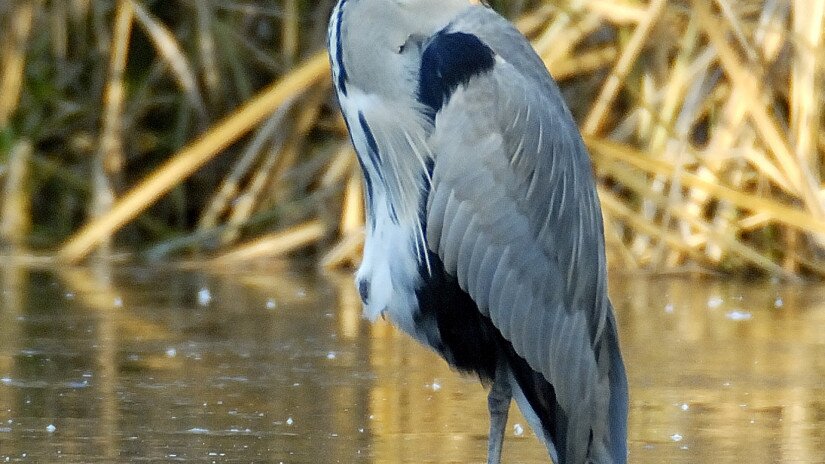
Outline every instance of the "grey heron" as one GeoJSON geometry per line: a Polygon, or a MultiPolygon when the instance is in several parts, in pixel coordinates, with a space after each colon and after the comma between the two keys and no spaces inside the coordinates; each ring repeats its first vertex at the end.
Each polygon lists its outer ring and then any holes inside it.
{"type": "Polygon", "coordinates": [[[626,461],[627,383],[612,306],[608,298],[602,217],[586,148],[556,84],[526,38],[492,9],[463,0],[339,0],[330,19],[328,43],[334,86],[363,173],[367,219],[363,259],[355,277],[367,318],[385,317],[414,338],[438,352],[453,368],[478,375],[490,387],[488,402],[490,417],[488,463],[500,462],[509,406],[513,399],[555,463],[617,463],[626,461]]]}

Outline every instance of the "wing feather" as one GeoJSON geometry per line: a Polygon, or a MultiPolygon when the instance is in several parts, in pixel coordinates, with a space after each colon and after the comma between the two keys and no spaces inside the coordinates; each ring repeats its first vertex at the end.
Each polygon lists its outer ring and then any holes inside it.
{"type": "Polygon", "coordinates": [[[470,223],[475,216],[469,202],[459,202],[454,214],[450,218],[450,227],[449,232],[446,236],[446,243],[455,243],[460,245],[445,247],[445,251],[441,258],[444,264],[445,269],[453,275],[465,274],[467,269],[463,269],[459,273],[457,269],[459,261],[458,259],[460,250],[464,238],[470,227],[470,223]]]}
{"type": "Polygon", "coordinates": [[[431,186],[431,191],[428,197],[428,203],[426,213],[426,226],[427,236],[432,238],[438,244],[443,231],[445,214],[450,196],[450,190],[444,189],[434,191],[431,186]]]}
{"type": "MultiPolygon", "coordinates": [[[[489,283],[493,281],[498,264],[502,253],[499,249],[491,247],[486,250],[478,271],[478,276],[474,286],[465,289],[472,297],[484,314],[489,316],[489,304],[491,293],[491,288],[489,283]]],[[[488,239],[480,234],[479,241],[483,243],[488,239]]]]}
{"type": "MultiPolygon", "coordinates": [[[[470,262],[472,259],[472,254],[478,241],[479,234],[477,228],[477,217],[472,214],[470,222],[460,240],[461,244],[456,258],[458,262],[470,262]]],[[[457,279],[461,288],[469,288],[468,283],[468,275],[472,268],[471,266],[463,266],[457,268],[457,279]]]]}
{"type": "Polygon", "coordinates": [[[481,239],[481,235],[478,230],[479,224],[476,220],[474,232],[475,236],[474,238],[468,238],[468,240],[474,240],[474,244],[468,261],[466,282],[459,284],[464,286],[461,288],[473,289],[475,288],[478,280],[486,249],[486,244],[481,239]]]}
{"type": "MultiPolygon", "coordinates": [[[[446,238],[438,242],[437,253],[443,258],[447,253],[448,242],[446,239],[449,235],[450,231],[454,224],[453,218],[455,217],[458,209],[459,202],[456,198],[453,192],[449,192],[447,203],[445,209],[441,236],[446,238]]],[[[455,268],[451,269],[445,262],[444,268],[453,275],[455,274],[455,268]]]]}

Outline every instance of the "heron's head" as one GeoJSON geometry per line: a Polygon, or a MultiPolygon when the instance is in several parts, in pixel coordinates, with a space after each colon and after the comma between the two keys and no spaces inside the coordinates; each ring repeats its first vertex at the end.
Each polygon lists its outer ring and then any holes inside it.
{"type": "Polygon", "coordinates": [[[329,41],[334,64],[345,69],[347,79],[356,86],[363,88],[368,87],[387,97],[401,92],[407,93],[415,87],[410,85],[417,67],[418,55],[402,53],[411,39],[429,37],[449,24],[452,19],[475,2],[468,0],[339,0],[330,22],[329,41]]]}

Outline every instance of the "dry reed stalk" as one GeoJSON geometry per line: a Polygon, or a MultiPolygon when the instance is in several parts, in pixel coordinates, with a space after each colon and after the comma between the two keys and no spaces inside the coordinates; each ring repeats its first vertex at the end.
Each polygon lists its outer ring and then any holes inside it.
{"type": "MultiPolygon", "coordinates": [[[[622,194],[631,211],[642,215],[646,228],[640,228],[605,212],[607,227],[619,226],[624,232],[619,236],[607,233],[612,248],[629,242],[637,244],[630,252],[622,245],[618,250],[622,260],[633,263],[639,257],[646,267],[674,266],[687,260],[697,261],[695,255],[685,255],[683,249],[667,245],[660,237],[673,230],[694,247],[704,247],[704,257],[699,262],[709,266],[728,265],[730,256],[738,256],[769,273],[780,272],[773,260],[793,261],[795,253],[770,246],[767,253],[749,243],[743,234],[775,229],[796,232],[782,234],[792,241],[795,235],[821,231],[821,223],[812,213],[802,185],[792,183],[789,173],[795,165],[804,176],[810,172],[808,198],[821,183],[816,165],[822,157],[820,136],[814,136],[813,148],[805,151],[814,159],[804,161],[781,156],[783,143],[788,154],[798,150],[794,138],[778,128],[785,126],[779,101],[787,95],[790,114],[794,111],[791,90],[742,86],[746,70],[754,83],[776,72],[776,59],[787,59],[787,42],[796,43],[783,19],[777,2],[765,2],[762,12],[725,0],[714,0],[722,13],[723,24],[712,24],[718,37],[711,37],[706,16],[667,3],[662,11],[670,27],[679,27],[680,34],[665,44],[659,56],[652,44],[656,35],[645,38],[645,55],[653,54],[654,62],[647,55],[632,59],[623,86],[616,88],[616,99],[626,105],[630,96],[631,109],[622,115],[610,103],[604,110],[604,126],[587,141],[603,141],[607,129],[613,137],[643,147],[645,152],[632,161],[635,167],[653,175],[642,183],[648,188],[633,188],[596,156],[595,162],[599,175],[633,191],[622,194]],[[708,141],[704,146],[693,141],[696,127],[706,126],[708,141]],[[800,198],[806,204],[802,210],[790,205],[800,198]],[[725,33],[736,41],[734,47],[723,41],[725,33]],[[662,67],[654,59],[667,55],[668,59],[662,67]],[[660,156],[669,163],[648,162],[660,156]],[[643,239],[655,225],[656,235],[643,239]],[[768,207],[770,214],[759,212],[761,206],[768,207]],[[718,59],[720,44],[727,47],[718,59]],[[722,69],[721,80],[713,74],[722,69]]],[[[634,19],[615,13],[602,15],[614,27],[633,32],[634,19]]],[[[803,86],[806,93],[820,93],[822,84],[810,79],[810,70],[803,86]]],[[[585,2],[590,13],[611,7],[597,1],[585,2]]],[[[575,44],[576,54],[589,53],[594,49],[575,44]]],[[[810,247],[807,241],[795,239],[794,249],[810,247]]],[[[563,68],[562,76],[576,76],[576,69],[563,68]]],[[[789,115],[790,133],[797,132],[789,115]]],[[[808,10],[815,18],[822,15],[816,10],[808,10]]],[[[627,5],[616,2],[610,5],[621,8],[627,5]]],[[[793,31],[808,30],[797,24],[793,31]]],[[[649,11],[654,1],[643,6],[649,11]]],[[[571,21],[569,27],[576,28],[577,22],[571,21]]],[[[821,46],[811,46],[821,54],[821,46]]],[[[797,54],[799,46],[790,49],[797,54]]]]}
{"type": "MultiPolygon", "coordinates": [[[[681,53],[675,59],[666,82],[660,89],[656,89],[650,76],[646,76],[642,93],[640,97],[642,110],[638,130],[640,140],[647,140],[646,149],[652,153],[662,153],[678,165],[685,162],[683,151],[671,153],[665,152],[670,136],[676,132],[675,119],[695,77],[688,70],[702,71],[693,66],[691,52],[696,45],[698,35],[689,22],[686,32],[679,42],[681,53]]],[[[674,177],[656,176],[651,182],[652,191],[660,194],[669,188],[669,202],[678,202],[682,200],[679,190],[678,176],[674,177]]],[[[651,236],[638,232],[633,240],[632,249],[638,254],[651,247],[651,236]]],[[[640,213],[651,222],[658,213],[657,209],[644,195],[640,213]]],[[[675,262],[681,261],[679,250],[671,248],[669,260],[675,262]]],[[[672,224],[668,211],[660,222],[663,229],[669,228],[672,224]]],[[[660,242],[654,261],[661,262],[665,244],[660,242]]]]}
{"type": "MultiPolygon", "coordinates": [[[[703,8],[698,8],[698,14],[704,18],[706,30],[713,29],[708,34],[710,40],[719,53],[721,62],[729,76],[747,93],[747,111],[755,126],[756,132],[771,149],[788,181],[793,186],[795,195],[799,195],[807,207],[815,217],[822,218],[824,209],[818,194],[819,177],[811,168],[810,162],[806,163],[807,157],[794,156],[787,136],[781,133],[779,125],[762,102],[766,100],[763,96],[763,91],[755,80],[753,74],[742,68],[737,58],[714,25],[710,25],[709,12],[703,8]],[[754,106],[754,99],[758,103],[754,106]]],[[[786,241],[786,249],[796,249],[801,243],[796,231],[786,231],[783,235],[786,241]]],[[[797,271],[797,264],[793,258],[793,254],[787,253],[784,259],[784,267],[791,271],[797,271]]],[[[821,244],[825,242],[825,236],[815,234],[814,238],[821,244]]],[[[719,225],[724,227],[726,221],[722,220],[719,225]]],[[[751,49],[745,46],[746,51],[751,49]]]]}
{"type": "Polygon", "coordinates": [[[267,186],[274,175],[280,159],[285,154],[290,158],[294,158],[295,149],[290,146],[283,146],[279,144],[270,148],[263,153],[263,158],[251,174],[251,179],[246,188],[239,193],[231,204],[226,222],[229,227],[221,236],[221,244],[233,243],[240,235],[240,228],[253,213],[256,206],[260,201],[263,190],[267,186]]]}
{"type": "Polygon", "coordinates": [[[820,168],[822,163],[816,152],[816,137],[821,128],[820,123],[822,115],[823,93],[823,56],[816,52],[822,49],[825,32],[825,1],[817,0],[796,0],[793,4],[793,26],[792,31],[795,38],[794,45],[797,59],[793,61],[791,70],[790,121],[790,128],[797,159],[808,165],[817,185],[821,184],[820,168]]]}
{"type": "Polygon", "coordinates": [[[516,27],[525,35],[529,37],[536,33],[540,29],[542,28],[556,10],[552,5],[541,5],[529,14],[522,16],[515,21],[516,27]]]}
{"type": "Polygon", "coordinates": [[[756,61],[758,56],[753,47],[751,47],[749,41],[746,36],[742,22],[735,11],[734,5],[730,3],[730,0],[714,0],[721,13],[722,17],[731,30],[731,34],[735,38],[739,45],[745,52],[750,62],[756,61]]]}
{"type": "Polygon", "coordinates": [[[321,267],[328,269],[345,265],[352,265],[357,263],[360,258],[359,254],[363,246],[364,240],[364,229],[365,215],[363,195],[363,183],[360,172],[351,167],[351,173],[347,178],[339,228],[340,238],[332,248],[324,254],[320,261],[321,267]]]}
{"type": "Polygon", "coordinates": [[[344,181],[345,185],[339,224],[339,239],[324,255],[320,261],[321,267],[328,269],[348,265],[356,265],[359,259],[358,254],[363,246],[365,213],[363,195],[363,182],[360,171],[355,166],[355,154],[351,145],[348,141],[343,143],[328,165],[321,180],[320,184],[322,189],[328,189],[344,181]]]}
{"type": "MultiPolygon", "coordinates": [[[[700,156],[689,142],[692,128],[701,123],[702,118],[707,117],[710,112],[709,104],[702,95],[705,84],[714,71],[712,66],[715,61],[715,53],[706,47],[701,47],[698,24],[694,16],[690,17],[684,36],[679,43],[681,54],[676,60],[675,70],[682,74],[675,79],[683,86],[677,96],[675,92],[668,92],[667,89],[673,82],[665,84],[665,91],[671,98],[667,105],[675,105],[669,127],[656,132],[648,149],[652,154],[662,150],[664,158],[674,160],[677,166],[676,175],[671,178],[668,196],[671,203],[683,203],[694,219],[699,219],[702,215],[702,208],[709,197],[705,192],[692,188],[683,193],[679,174],[685,169],[690,169],[687,165],[696,161],[700,156]]],[[[684,236],[690,236],[691,228],[687,222],[676,220],[673,225],[684,236]]],[[[675,252],[668,252],[667,265],[681,261],[683,257],[675,252]]],[[[713,255],[709,254],[710,259],[714,260],[713,255]]]]}
{"type": "MultiPolygon", "coordinates": [[[[254,209],[260,202],[265,189],[277,192],[284,173],[293,167],[297,160],[300,152],[305,145],[305,139],[308,133],[315,125],[320,114],[322,101],[326,96],[327,88],[319,88],[311,95],[300,109],[296,117],[294,130],[283,145],[271,148],[255,171],[247,188],[240,194],[239,199],[233,205],[227,222],[231,225],[242,224],[254,213],[254,209]]],[[[235,227],[231,227],[222,237],[223,243],[229,243],[235,240],[239,235],[239,230],[235,227]]]]}
{"type": "Polygon", "coordinates": [[[25,246],[31,224],[30,205],[31,199],[29,193],[30,161],[34,149],[29,142],[24,140],[17,143],[10,152],[7,172],[5,178],[0,214],[0,240],[6,242],[19,250],[25,246]]]}
{"type": "Polygon", "coordinates": [[[598,15],[608,22],[617,25],[625,26],[638,24],[644,21],[648,14],[646,10],[635,1],[599,0],[591,0],[585,4],[588,10],[598,15]]]}
{"type": "Polygon", "coordinates": [[[327,228],[320,220],[314,220],[277,233],[269,234],[258,238],[248,243],[242,244],[227,252],[212,259],[212,264],[222,265],[247,261],[264,258],[270,259],[280,257],[317,241],[326,235],[327,228]]]}
{"type": "MultiPolygon", "coordinates": [[[[713,175],[728,179],[729,185],[735,189],[743,188],[747,160],[741,159],[737,162],[724,163],[724,156],[736,149],[741,150],[749,144],[753,148],[757,147],[754,130],[744,123],[747,113],[747,101],[744,94],[737,88],[732,88],[724,112],[725,118],[717,126],[716,136],[712,138],[705,150],[706,166],[713,171],[713,175]],[[731,165],[727,173],[721,171],[725,164],[731,165]]],[[[757,62],[755,58],[760,52],[765,62],[773,62],[781,50],[763,34],[754,34],[753,45],[740,31],[736,35],[742,49],[747,52],[753,67],[757,62]]],[[[720,230],[738,229],[735,219],[738,215],[734,204],[726,201],[721,201],[718,206],[714,226],[720,230]]],[[[764,173],[771,172],[780,185],[788,186],[773,163],[764,158],[758,167],[764,173]]],[[[708,254],[720,260],[724,253],[724,246],[710,241],[707,250],[708,254]]],[[[778,17],[775,13],[763,12],[763,17],[768,23],[775,22],[778,17]]],[[[726,10],[725,15],[729,18],[734,18],[735,14],[727,3],[722,8],[726,10]]],[[[733,28],[738,31],[743,29],[738,20],[732,19],[733,28]]],[[[793,269],[792,263],[786,259],[786,269],[793,269]]],[[[765,75],[765,71],[761,66],[757,74],[765,75]]]]}
{"type": "Polygon", "coordinates": [[[117,5],[113,31],[113,41],[109,58],[108,77],[103,96],[102,128],[97,151],[92,162],[92,175],[93,195],[90,210],[92,219],[102,216],[110,209],[115,197],[114,178],[120,174],[124,163],[123,136],[123,111],[125,96],[124,77],[133,20],[133,12],[130,0],[120,0],[117,5]]]}
{"type": "Polygon", "coordinates": [[[300,30],[298,8],[298,4],[297,0],[283,0],[283,11],[281,37],[282,42],[281,47],[282,58],[287,66],[292,66],[297,58],[298,52],[300,45],[300,30]]]}
{"type": "MultiPolygon", "coordinates": [[[[684,186],[702,189],[718,198],[727,200],[744,210],[758,211],[770,217],[771,221],[815,234],[825,233],[825,221],[813,217],[809,214],[798,210],[770,199],[734,190],[718,183],[706,180],[699,176],[688,172],[682,172],[680,176],[681,181],[684,186]]],[[[645,155],[626,146],[592,138],[586,138],[587,143],[595,157],[596,166],[599,167],[599,156],[605,156],[614,160],[624,162],[636,168],[653,174],[668,175],[673,176],[677,168],[663,161],[651,159],[645,155]]]]}
{"type": "Polygon", "coordinates": [[[615,60],[618,55],[618,50],[616,46],[609,45],[597,49],[588,51],[574,56],[568,56],[558,59],[552,65],[546,60],[545,64],[552,72],[553,77],[557,80],[564,80],[575,76],[597,71],[610,66],[615,60]]]}
{"type": "Polygon", "coordinates": [[[548,69],[553,69],[564,59],[575,59],[572,52],[575,46],[581,41],[598,30],[602,25],[600,18],[594,14],[588,14],[582,19],[571,24],[572,18],[562,17],[557,19],[536,41],[536,50],[540,54],[548,69]],[[574,23],[576,27],[569,27],[574,23]]]}
{"type": "Polygon", "coordinates": [[[159,54],[167,65],[184,92],[193,107],[204,120],[206,116],[206,106],[201,95],[196,75],[175,35],[144,8],[139,1],[132,0],[126,0],[131,4],[138,23],[150,38],[159,54]]]}
{"type": "Polygon", "coordinates": [[[724,36],[727,27],[715,19],[704,0],[694,0],[693,5],[705,33],[717,52],[723,68],[736,87],[745,92],[749,102],[748,113],[764,143],[769,147],[779,163],[788,180],[814,216],[818,218],[825,218],[825,210],[816,193],[818,189],[815,185],[810,169],[799,164],[792,153],[787,140],[782,134],[780,126],[766,106],[767,99],[757,80],[757,76],[746,70],[724,36]]]}
{"type": "Polygon", "coordinates": [[[333,269],[345,266],[353,266],[357,265],[361,258],[360,254],[363,247],[364,239],[363,226],[357,230],[343,235],[323,256],[320,261],[320,267],[324,269],[333,269]]]}
{"type": "Polygon", "coordinates": [[[237,111],[217,124],[200,138],[182,149],[169,160],[132,188],[116,203],[108,214],[87,224],[64,244],[58,252],[58,257],[65,262],[74,263],[84,258],[91,249],[116,230],[138,215],[176,185],[214,157],[287,101],[328,77],[329,65],[327,55],[319,53],[280,80],[271,85],[237,111]]]}
{"type": "MultiPolygon", "coordinates": [[[[606,214],[614,218],[623,220],[627,222],[637,229],[642,231],[663,241],[673,248],[682,250],[685,253],[692,256],[698,260],[701,259],[701,255],[684,241],[682,237],[674,233],[664,230],[657,225],[641,217],[632,209],[628,207],[625,203],[610,192],[603,189],[599,188],[599,196],[606,214]]],[[[633,253],[635,262],[638,258],[638,253],[633,253]]]]}
{"type": "Polygon", "coordinates": [[[322,177],[321,176],[320,184],[322,188],[329,188],[343,180],[351,171],[355,162],[355,153],[350,142],[347,141],[340,144],[322,177]]]}
{"type": "Polygon", "coordinates": [[[340,232],[345,236],[359,231],[363,229],[365,218],[365,214],[363,196],[363,185],[359,173],[353,172],[347,179],[344,195],[344,204],[341,215],[340,228],[340,232]]]}
{"type": "Polygon", "coordinates": [[[52,52],[57,60],[63,60],[67,59],[69,45],[68,14],[66,2],[53,2],[50,14],[50,21],[52,52]]]}
{"type": "MultiPolygon", "coordinates": [[[[707,241],[712,241],[720,243],[731,253],[739,256],[769,274],[792,281],[796,281],[796,271],[786,269],[782,266],[778,265],[769,258],[750,247],[744,244],[736,238],[735,231],[713,226],[707,226],[692,215],[685,215],[679,214],[680,218],[684,219],[697,228],[707,241]]],[[[711,264],[718,265],[718,261],[711,261],[711,264]]]]}
{"type": "MultiPolygon", "coordinates": [[[[607,259],[612,265],[617,266],[629,272],[634,272],[640,269],[641,265],[636,256],[629,249],[625,243],[623,238],[624,228],[617,227],[605,227],[605,240],[607,251],[607,259]]],[[[603,205],[602,210],[603,224],[619,224],[621,218],[613,214],[613,212],[603,205]]]]}
{"type": "MultiPolygon", "coordinates": [[[[631,221],[638,227],[650,231],[655,231],[652,235],[668,245],[671,249],[687,254],[690,258],[699,263],[706,262],[708,266],[715,266],[719,263],[699,250],[708,242],[715,241],[722,243],[728,251],[738,255],[764,271],[791,279],[794,273],[787,271],[773,262],[767,257],[735,238],[734,231],[730,229],[719,228],[705,220],[696,216],[681,203],[673,203],[660,192],[655,191],[652,186],[637,177],[633,177],[619,166],[611,163],[603,163],[601,167],[622,182],[625,186],[634,190],[641,196],[648,199],[660,209],[666,211],[675,218],[685,222],[690,228],[696,232],[688,237],[676,235],[681,238],[681,246],[674,246],[673,239],[667,229],[661,227],[657,228],[653,221],[645,219],[640,216],[633,217],[631,221]]],[[[611,195],[613,203],[610,207],[612,211],[619,211],[624,218],[628,220],[628,211],[626,207],[620,208],[615,204],[617,200],[612,194],[602,191],[599,196],[611,195]]],[[[677,263],[671,263],[670,267],[674,267],[677,263]]]]}
{"type": "Polygon", "coordinates": [[[220,73],[218,69],[215,40],[212,28],[213,8],[212,2],[202,1],[195,1],[195,6],[198,23],[197,34],[197,38],[203,81],[209,96],[210,102],[215,102],[220,100],[220,73]]]}
{"type": "Polygon", "coordinates": [[[608,111],[632,65],[638,56],[653,27],[659,18],[667,0],[651,0],[650,4],[643,19],[639,24],[621,54],[596,100],[582,126],[582,130],[584,134],[592,135],[598,131],[603,123],[608,111]]]}
{"type": "Polygon", "coordinates": [[[213,228],[217,225],[221,215],[230,209],[231,202],[240,195],[242,182],[250,173],[255,166],[257,160],[267,144],[272,144],[275,152],[279,150],[283,142],[277,139],[285,137],[280,129],[293,106],[293,101],[288,101],[283,105],[261,125],[240,157],[234,164],[230,172],[223,180],[218,190],[213,196],[199,221],[198,230],[202,231],[213,228]]]}
{"type": "Polygon", "coordinates": [[[26,58],[26,48],[29,41],[29,36],[32,28],[35,9],[41,2],[35,1],[21,1],[13,11],[10,30],[5,31],[5,37],[0,47],[2,51],[2,60],[0,70],[0,130],[8,125],[11,117],[15,112],[19,103],[21,90],[23,83],[26,58]]]}
{"type": "MultiPolygon", "coordinates": [[[[313,149],[309,138],[310,132],[317,126],[322,114],[327,99],[331,81],[325,80],[323,85],[306,95],[301,109],[295,117],[291,133],[279,155],[278,163],[274,165],[271,174],[264,179],[268,181],[260,186],[268,193],[267,198],[268,202],[289,203],[288,199],[311,189],[314,194],[321,194],[320,190],[309,185],[316,184],[324,165],[328,164],[332,152],[327,152],[325,156],[314,157],[307,153],[313,149]]],[[[262,207],[268,203],[261,202],[262,207]]]]}

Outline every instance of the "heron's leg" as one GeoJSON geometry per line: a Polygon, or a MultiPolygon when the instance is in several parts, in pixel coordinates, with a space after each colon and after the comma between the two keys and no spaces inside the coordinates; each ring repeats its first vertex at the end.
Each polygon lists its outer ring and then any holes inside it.
{"type": "Polygon", "coordinates": [[[505,366],[498,366],[495,378],[488,396],[488,407],[490,414],[490,428],[488,440],[488,464],[499,464],[501,459],[503,441],[507,423],[509,408],[512,396],[509,376],[505,366]]]}

